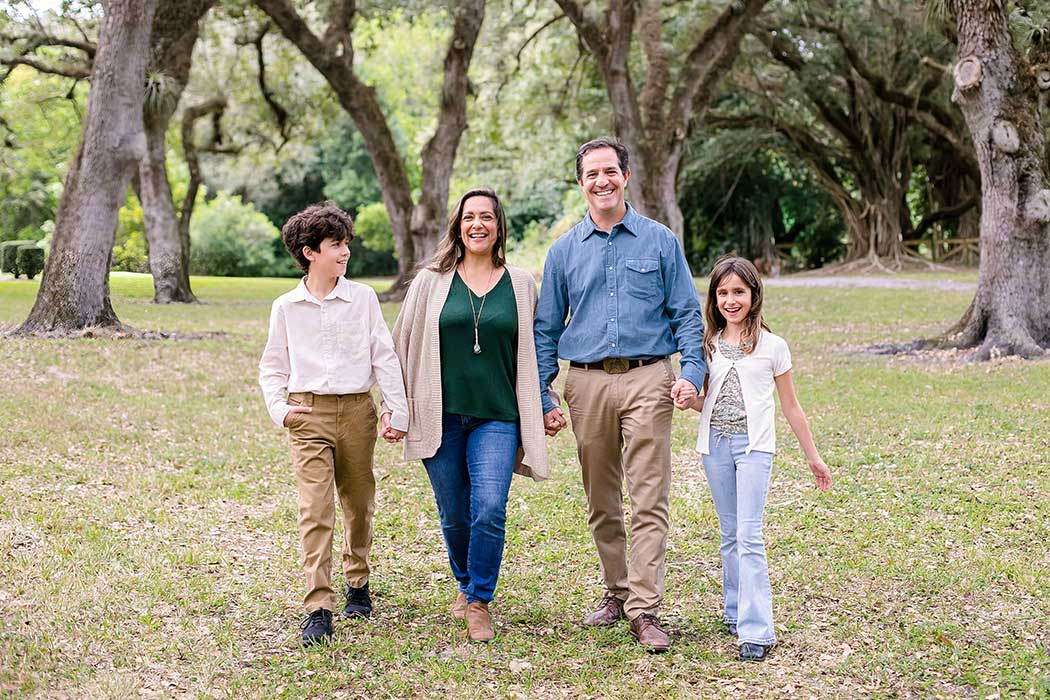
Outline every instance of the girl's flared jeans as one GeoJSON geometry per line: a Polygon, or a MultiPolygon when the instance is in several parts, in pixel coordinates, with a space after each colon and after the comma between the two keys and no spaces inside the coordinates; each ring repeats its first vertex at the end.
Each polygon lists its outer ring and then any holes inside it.
{"type": "Polygon", "coordinates": [[[723,571],[724,612],[726,624],[736,624],[739,643],[753,643],[768,645],[775,643],[771,591],[766,553],[763,538],[763,518],[772,465],[772,453],[753,450],[747,454],[748,435],[744,434],[723,434],[712,428],[709,445],[709,454],[701,457],[720,526],[720,547],[723,571]]]}

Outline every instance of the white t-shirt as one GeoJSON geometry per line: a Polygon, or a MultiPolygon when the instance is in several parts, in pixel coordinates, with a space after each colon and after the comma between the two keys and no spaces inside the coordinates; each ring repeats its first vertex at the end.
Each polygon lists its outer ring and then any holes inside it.
{"type": "Polygon", "coordinates": [[[716,342],[714,355],[708,361],[708,391],[701,415],[697,449],[702,454],[709,454],[709,440],[711,424],[711,415],[720,390],[730,369],[735,367],[739,378],[746,412],[748,441],[746,452],[754,450],[773,453],[775,449],[775,423],[774,378],[783,374],[792,368],[790,351],[785,341],[770,331],[761,330],[755,350],[740,360],[731,360],[718,351],[716,342]]]}

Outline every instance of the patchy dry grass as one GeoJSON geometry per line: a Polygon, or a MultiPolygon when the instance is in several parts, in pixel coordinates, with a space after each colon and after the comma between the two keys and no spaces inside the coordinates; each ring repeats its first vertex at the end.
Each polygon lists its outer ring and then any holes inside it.
{"type": "MultiPolygon", "coordinates": [[[[486,647],[467,645],[446,610],[454,594],[426,474],[384,443],[376,453],[379,483],[373,581],[378,612],[371,622],[338,622],[334,645],[306,653],[296,645],[300,590],[293,482],[284,435],[269,424],[254,380],[270,300],[291,285],[287,280],[194,280],[202,305],[152,306],[149,278],[114,276],[114,304],[121,319],[141,329],[226,334],[194,341],[0,339],[6,380],[0,406],[0,696],[32,698],[734,697],[807,698],[1049,697],[1050,670],[1050,364],[1006,361],[973,366],[955,357],[871,357],[851,348],[936,334],[961,315],[968,293],[930,290],[770,288],[770,324],[792,344],[800,395],[837,482],[826,497],[811,489],[803,461],[783,421],[766,528],[780,644],[765,664],[742,666],[721,627],[716,521],[695,451],[696,413],[675,416],[675,468],[665,618],[676,640],[669,655],[642,653],[623,627],[586,631],[576,623],[601,594],[571,435],[552,440],[553,479],[540,485],[516,479],[509,509],[506,560],[496,603],[497,641],[486,647]]],[[[17,324],[31,307],[36,283],[0,282],[0,324],[17,324]]]]}

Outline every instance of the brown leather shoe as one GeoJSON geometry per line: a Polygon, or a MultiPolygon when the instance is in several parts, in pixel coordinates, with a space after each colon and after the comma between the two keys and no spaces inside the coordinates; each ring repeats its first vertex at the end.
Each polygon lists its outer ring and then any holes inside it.
{"type": "Polygon", "coordinates": [[[467,629],[467,635],[470,640],[474,641],[487,642],[493,639],[494,635],[491,619],[488,608],[488,604],[478,601],[476,601],[468,604],[466,609],[467,629]]]}
{"type": "Polygon", "coordinates": [[[613,624],[623,617],[623,608],[624,602],[611,594],[607,593],[599,604],[595,611],[590,614],[584,619],[583,624],[587,626],[608,626],[613,624]]]}
{"type": "Polygon", "coordinates": [[[630,621],[630,631],[642,646],[653,652],[660,652],[667,651],[670,647],[670,638],[661,627],[658,619],[655,615],[644,613],[630,621]]]}
{"type": "Polygon", "coordinates": [[[467,598],[466,594],[460,591],[451,609],[451,612],[454,618],[462,620],[466,618],[467,608],[467,598]]]}

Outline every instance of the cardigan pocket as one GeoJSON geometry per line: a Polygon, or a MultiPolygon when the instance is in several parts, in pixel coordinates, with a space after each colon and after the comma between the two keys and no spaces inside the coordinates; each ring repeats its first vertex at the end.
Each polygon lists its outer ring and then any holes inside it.
{"type": "Polygon", "coordinates": [[[419,442],[424,439],[423,428],[419,410],[420,402],[412,397],[408,397],[409,415],[409,428],[405,439],[409,442],[419,442]]]}

